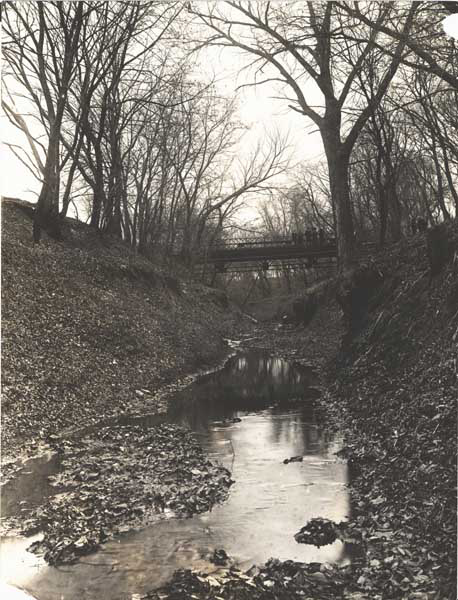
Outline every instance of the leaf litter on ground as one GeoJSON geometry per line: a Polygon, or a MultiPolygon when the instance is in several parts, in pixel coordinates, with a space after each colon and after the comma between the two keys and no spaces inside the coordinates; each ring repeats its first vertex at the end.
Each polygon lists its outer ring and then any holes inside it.
{"type": "Polygon", "coordinates": [[[148,429],[129,425],[106,427],[87,434],[80,440],[68,440],[62,443],[56,441],[56,449],[63,453],[61,473],[53,477],[54,485],[65,488],[66,492],[50,498],[47,504],[33,511],[27,522],[27,532],[42,530],[45,537],[31,546],[31,551],[43,554],[46,561],[53,565],[74,562],[80,556],[94,551],[105,541],[117,533],[144,526],[148,523],[167,516],[184,517],[210,510],[214,504],[224,501],[232,482],[228,469],[209,461],[191,432],[174,424],[162,424],[148,429]]]}

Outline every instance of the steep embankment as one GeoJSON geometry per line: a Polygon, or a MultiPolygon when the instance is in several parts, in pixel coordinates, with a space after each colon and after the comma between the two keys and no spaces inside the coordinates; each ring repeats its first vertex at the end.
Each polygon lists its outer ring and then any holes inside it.
{"type": "Polygon", "coordinates": [[[394,246],[350,280],[342,299],[352,329],[336,372],[336,383],[330,394],[330,401],[344,401],[348,429],[346,455],[351,466],[352,522],[363,537],[366,559],[358,573],[359,587],[369,598],[456,599],[456,428],[458,321],[458,227],[455,221],[394,246]]]}
{"type": "Polygon", "coordinates": [[[227,309],[224,296],[200,285],[175,279],[156,268],[147,260],[131,254],[131,250],[115,239],[101,237],[83,223],[66,219],[64,241],[58,242],[45,237],[39,245],[34,245],[31,236],[32,207],[26,203],[5,200],[2,204],[2,377],[3,388],[2,409],[3,458],[7,458],[66,428],[82,426],[104,417],[136,409],[145,404],[151,412],[157,407],[153,395],[162,385],[198,368],[215,363],[225,352],[221,337],[228,334],[235,322],[227,309]]]}

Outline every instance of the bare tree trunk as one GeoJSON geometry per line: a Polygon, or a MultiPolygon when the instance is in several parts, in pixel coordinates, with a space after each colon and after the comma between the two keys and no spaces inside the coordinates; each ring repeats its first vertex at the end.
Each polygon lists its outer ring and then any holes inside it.
{"type": "Polygon", "coordinates": [[[381,185],[377,192],[379,197],[379,208],[380,222],[379,241],[380,247],[384,247],[386,240],[388,216],[386,193],[384,188],[381,185]]]}
{"type": "MultiPolygon", "coordinates": [[[[386,244],[386,239],[388,216],[388,209],[387,204],[386,191],[382,177],[382,159],[381,152],[377,151],[375,158],[375,172],[373,175],[372,180],[369,180],[375,189],[374,192],[379,218],[379,244],[381,248],[386,244]]],[[[369,162],[370,171],[371,175],[373,172],[369,162]]],[[[378,137],[375,138],[378,142],[378,137]]]]}
{"type": "Polygon", "coordinates": [[[68,209],[71,199],[71,191],[74,178],[75,172],[78,166],[78,161],[81,149],[83,138],[80,136],[72,157],[72,162],[69,171],[62,201],[62,207],[60,213],[61,220],[66,217],[68,209]]]}
{"type": "Polygon", "coordinates": [[[59,191],[58,187],[59,151],[60,123],[54,121],[50,133],[47,155],[43,175],[43,183],[35,210],[33,226],[33,238],[35,243],[40,242],[42,229],[46,229],[50,234],[57,239],[61,237],[60,226],[58,219],[58,209],[59,191]]]}
{"type": "Polygon", "coordinates": [[[272,295],[272,291],[269,279],[266,274],[262,269],[258,273],[258,281],[260,285],[261,291],[263,298],[270,298],[272,295]]]}
{"type": "Polygon", "coordinates": [[[443,158],[443,164],[445,172],[448,185],[455,204],[455,214],[458,215],[458,193],[455,187],[450,169],[449,159],[447,153],[445,146],[442,140],[440,140],[442,150],[443,158]]]}
{"type": "Polygon", "coordinates": [[[401,224],[402,216],[401,207],[397,193],[395,184],[394,179],[394,174],[390,174],[389,179],[389,185],[387,186],[387,190],[389,194],[390,211],[391,223],[391,236],[394,241],[399,241],[402,236],[402,231],[401,224]]]}
{"type": "Polygon", "coordinates": [[[106,205],[105,198],[104,199],[105,193],[103,181],[103,177],[98,173],[96,173],[96,180],[95,185],[93,191],[93,201],[90,225],[96,229],[100,228],[101,208],[106,205]]]}
{"type": "Polygon", "coordinates": [[[433,138],[431,146],[434,164],[435,166],[438,185],[438,191],[437,195],[438,203],[443,215],[444,219],[446,220],[450,219],[450,215],[445,205],[443,181],[441,167],[438,157],[436,147],[436,141],[434,137],[433,138]]]}
{"type": "Polygon", "coordinates": [[[339,270],[343,271],[350,267],[354,261],[354,230],[351,203],[349,189],[349,156],[345,153],[335,144],[329,142],[325,144],[328,166],[331,195],[335,212],[337,235],[337,245],[339,264],[339,270]]]}

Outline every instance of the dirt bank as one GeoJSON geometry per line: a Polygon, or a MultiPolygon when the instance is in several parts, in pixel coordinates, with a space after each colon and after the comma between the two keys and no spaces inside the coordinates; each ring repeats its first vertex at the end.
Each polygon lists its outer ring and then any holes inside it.
{"type": "Polygon", "coordinates": [[[115,239],[100,236],[85,224],[66,219],[63,242],[57,242],[46,237],[38,246],[32,243],[31,206],[26,203],[2,201],[2,457],[4,462],[24,451],[35,453],[38,445],[67,428],[79,428],[105,417],[142,409],[152,411],[158,408],[156,390],[182,376],[218,362],[227,350],[221,337],[230,336],[236,323],[234,316],[226,307],[224,295],[201,285],[171,277],[115,239]]]}
{"type": "Polygon", "coordinates": [[[367,296],[367,304],[336,365],[335,382],[329,390],[327,401],[332,404],[343,401],[348,445],[344,451],[351,468],[352,521],[361,533],[367,559],[358,572],[359,587],[369,598],[456,599],[456,426],[458,323],[458,227],[454,222],[424,236],[420,235],[398,244],[382,254],[369,268],[377,273],[377,283],[367,296]],[[438,267],[436,249],[431,247],[431,239],[439,236],[443,267],[438,267]]]}

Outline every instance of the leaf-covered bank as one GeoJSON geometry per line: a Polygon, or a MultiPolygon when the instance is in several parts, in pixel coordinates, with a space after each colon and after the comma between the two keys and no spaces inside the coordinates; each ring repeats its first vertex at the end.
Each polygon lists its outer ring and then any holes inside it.
{"type": "Polygon", "coordinates": [[[235,319],[225,305],[225,296],[203,286],[174,278],[140,256],[133,256],[128,247],[113,238],[100,236],[89,227],[71,219],[65,219],[63,242],[46,238],[38,245],[33,245],[31,232],[32,206],[18,201],[2,201],[2,454],[5,461],[25,449],[35,453],[38,445],[50,436],[69,428],[79,428],[104,418],[142,409],[153,413],[157,408],[153,393],[166,384],[197,369],[215,364],[227,352],[221,338],[230,335],[235,319]]]}
{"type": "Polygon", "coordinates": [[[394,598],[451,600],[456,598],[456,426],[458,335],[458,227],[454,222],[405,241],[384,252],[369,269],[378,276],[367,297],[366,310],[360,310],[361,319],[353,322],[356,330],[346,345],[335,374],[336,379],[327,399],[330,403],[343,402],[348,433],[345,453],[351,469],[352,522],[361,530],[366,560],[358,574],[357,584],[368,598],[394,598]]]}

